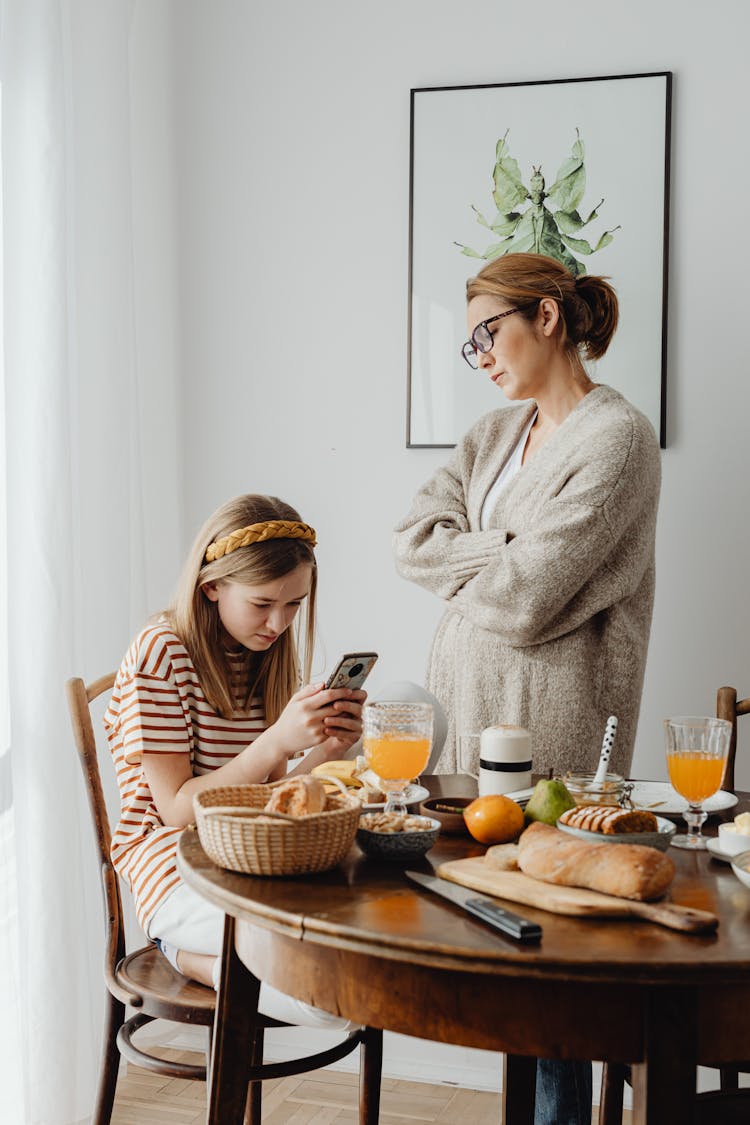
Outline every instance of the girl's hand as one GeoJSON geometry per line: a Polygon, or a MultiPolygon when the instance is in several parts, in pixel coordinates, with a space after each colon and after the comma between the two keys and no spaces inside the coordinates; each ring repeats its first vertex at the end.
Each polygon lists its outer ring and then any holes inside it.
{"type": "Polygon", "coordinates": [[[306,685],[292,696],[279,718],[269,729],[282,754],[288,757],[301,750],[320,745],[331,735],[342,739],[342,745],[348,749],[359,738],[361,731],[361,706],[366,696],[364,692],[344,688],[326,689],[324,684],[306,685]]]}
{"type": "Polygon", "coordinates": [[[340,756],[353,746],[362,736],[362,705],[367,697],[367,692],[357,691],[349,691],[349,699],[336,700],[333,705],[333,713],[324,720],[327,740],[336,742],[340,756]]]}
{"type": "Polygon", "coordinates": [[[362,706],[366,698],[366,692],[359,690],[348,692],[349,697],[333,703],[334,714],[324,720],[327,737],[321,747],[326,761],[342,757],[362,736],[362,706]]]}

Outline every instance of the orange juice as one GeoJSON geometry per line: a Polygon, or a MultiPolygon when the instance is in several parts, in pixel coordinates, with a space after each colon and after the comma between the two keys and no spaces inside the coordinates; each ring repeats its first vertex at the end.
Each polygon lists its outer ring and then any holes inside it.
{"type": "Polygon", "coordinates": [[[409,738],[402,735],[390,737],[386,734],[380,737],[364,738],[363,745],[369,767],[383,780],[407,780],[418,776],[424,769],[429,758],[430,742],[428,738],[409,738]]]}
{"type": "Polygon", "coordinates": [[[667,755],[667,759],[670,781],[676,791],[693,804],[699,804],[719,790],[724,763],[724,758],[695,752],[678,751],[667,755]]]}

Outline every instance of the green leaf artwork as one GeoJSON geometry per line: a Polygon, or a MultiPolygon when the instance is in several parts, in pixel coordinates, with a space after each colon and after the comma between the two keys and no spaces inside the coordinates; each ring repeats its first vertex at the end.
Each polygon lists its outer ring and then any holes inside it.
{"type": "Polygon", "coordinates": [[[511,252],[528,252],[545,254],[561,262],[575,277],[586,273],[585,265],[576,255],[589,256],[611,243],[619,225],[604,232],[594,245],[577,235],[598,216],[603,199],[584,218],[578,211],[586,189],[585,151],[584,143],[577,128],[576,137],[569,157],[563,162],[551,187],[547,190],[541,166],[533,166],[528,188],[524,184],[518,163],[510,154],[507,141],[509,130],[497,141],[492,181],[492,195],[496,211],[490,220],[476,207],[471,205],[478,223],[490,231],[496,238],[482,253],[456,241],[463,255],[488,261],[511,252]]]}

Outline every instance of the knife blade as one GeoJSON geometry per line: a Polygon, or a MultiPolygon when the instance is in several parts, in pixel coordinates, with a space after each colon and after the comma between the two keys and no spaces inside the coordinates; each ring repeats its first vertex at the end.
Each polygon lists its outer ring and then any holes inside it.
{"type": "Polygon", "coordinates": [[[542,938],[542,926],[504,908],[487,896],[467,894],[466,889],[458,886],[436,876],[406,869],[405,874],[411,880],[459,906],[501,932],[522,943],[537,942],[542,938]]]}

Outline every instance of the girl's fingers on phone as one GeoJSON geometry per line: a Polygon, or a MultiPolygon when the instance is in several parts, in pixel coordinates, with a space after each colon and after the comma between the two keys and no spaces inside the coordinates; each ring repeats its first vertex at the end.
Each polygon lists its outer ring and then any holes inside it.
{"type": "Polygon", "coordinates": [[[323,750],[329,758],[336,758],[351,748],[356,743],[357,739],[353,734],[344,735],[343,733],[339,734],[335,734],[332,732],[326,736],[322,746],[323,750]]]}
{"type": "Polygon", "coordinates": [[[335,701],[332,705],[331,711],[336,714],[345,712],[360,717],[362,710],[362,705],[354,700],[347,700],[335,701]]]}
{"type": "Polygon", "coordinates": [[[325,689],[325,684],[321,682],[308,684],[299,689],[292,697],[292,699],[301,700],[309,698],[321,692],[325,689]]]}
{"type": "Polygon", "coordinates": [[[324,718],[324,725],[326,730],[340,730],[361,731],[362,725],[358,719],[349,717],[343,714],[324,718]]]}
{"type": "Polygon", "coordinates": [[[341,688],[325,688],[322,694],[321,705],[330,705],[337,702],[352,700],[356,694],[352,689],[340,687],[341,688]]]}

